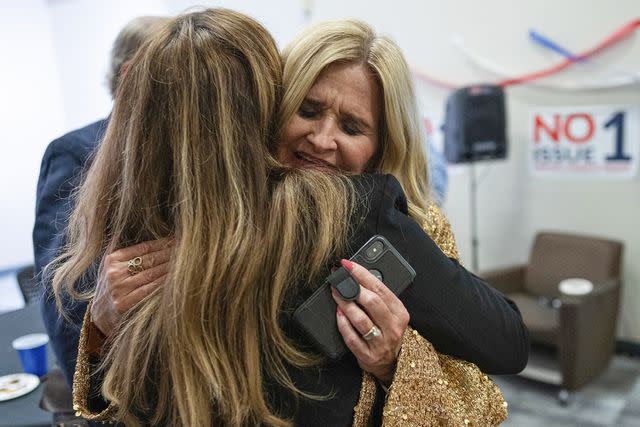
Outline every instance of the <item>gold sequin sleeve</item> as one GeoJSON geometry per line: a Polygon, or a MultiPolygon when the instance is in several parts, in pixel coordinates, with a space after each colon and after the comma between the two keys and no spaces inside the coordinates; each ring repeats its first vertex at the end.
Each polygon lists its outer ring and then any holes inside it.
{"type": "MultiPolygon", "coordinates": [[[[440,426],[491,426],[498,425],[507,418],[507,405],[497,385],[474,364],[438,353],[432,345],[415,330],[408,328],[404,335],[393,381],[388,391],[383,411],[383,427],[440,426]]],[[[458,259],[457,248],[451,227],[447,219],[437,206],[431,205],[428,211],[428,222],[422,226],[447,257],[458,259]]],[[[376,394],[376,385],[373,376],[364,372],[359,402],[355,408],[353,427],[367,426],[376,394]]]]}
{"type": "Polygon", "coordinates": [[[92,388],[92,364],[91,366],[88,344],[90,334],[91,322],[91,305],[89,305],[85,314],[81,330],[75,371],[73,381],[73,408],[76,412],[76,416],[89,420],[98,421],[114,421],[112,418],[115,412],[115,406],[109,403],[106,408],[96,411],[91,411],[89,402],[91,390],[100,387],[92,388]]]}
{"type": "Polygon", "coordinates": [[[389,389],[383,412],[383,427],[404,426],[496,426],[507,418],[507,405],[499,389],[492,380],[480,371],[476,365],[438,353],[429,342],[416,331],[408,328],[404,336],[393,382],[389,389]]]}
{"type": "Polygon", "coordinates": [[[452,228],[449,221],[439,208],[434,204],[430,204],[427,211],[427,222],[421,225],[422,227],[432,240],[437,244],[440,249],[447,257],[459,260],[458,250],[452,228]]]}

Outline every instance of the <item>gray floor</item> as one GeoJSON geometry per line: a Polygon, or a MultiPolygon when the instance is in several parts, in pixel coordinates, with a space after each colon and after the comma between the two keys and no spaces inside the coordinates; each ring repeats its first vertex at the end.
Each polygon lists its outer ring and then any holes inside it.
{"type": "Polygon", "coordinates": [[[560,406],[557,399],[558,387],[517,377],[493,377],[500,387],[509,405],[510,416],[503,426],[529,427],[547,426],[552,427],[578,426],[590,427],[601,426],[640,427],[640,359],[621,356],[616,356],[606,371],[595,381],[580,391],[573,394],[570,403],[566,406],[560,406]]]}

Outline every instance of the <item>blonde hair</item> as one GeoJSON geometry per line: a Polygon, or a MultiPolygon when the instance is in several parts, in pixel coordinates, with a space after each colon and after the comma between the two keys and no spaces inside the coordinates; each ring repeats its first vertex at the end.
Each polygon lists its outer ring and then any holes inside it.
{"type": "Polygon", "coordinates": [[[379,127],[379,148],[369,171],[393,174],[400,182],[407,196],[411,216],[423,224],[427,219],[426,211],[430,196],[426,156],[424,151],[423,132],[419,117],[417,103],[409,68],[399,47],[388,37],[378,35],[365,23],[354,20],[338,20],[321,23],[308,28],[284,49],[282,56],[284,64],[283,79],[284,92],[279,117],[279,126],[282,132],[300,106],[319,75],[326,67],[334,63],[358,63],[367,67],[375,75],[382,93],[383,114],[379,127]]]}
{"type": "Polygon", "coordinates": [[[59,258],[52,285],[60,308],[65,291],[75,298],[89,298],[93,292],[80,293],[73,285],[93,261],[114,250],[143,240],[174,234],[176,243],[170,271],[163,286],[127,313],[115,333],[102,367],[106,371],[101,393],[117,408],[116,418],[129,426],[152,425],[210,426],[217,423],[233,426],[256,425],[289,425],[288,420],[268,405],[265,383],[275,383],[294,393],[301,393],[288,376],[286,364],[304,368],[315,360],[300,351],[287,339],[278,323],[283,303],[297,284],[312,284],[336,254],[343,251],[354,199],[352,186],[345,177],[314,171],[291,170],[280,166],[269,152],[281,81],[281,62],[274,42],[268,32],[253,19],[226,9],[212,9],[178,16],[158,32],[135,57],[119,88],[108,130],[77,199],[77,205],[70,222],[66,252],[59,258]]]}

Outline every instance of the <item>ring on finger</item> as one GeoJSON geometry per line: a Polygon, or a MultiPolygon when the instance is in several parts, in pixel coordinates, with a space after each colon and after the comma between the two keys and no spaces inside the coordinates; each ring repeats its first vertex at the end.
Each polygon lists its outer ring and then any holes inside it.
{"type": "Polygon", "coordinates": [[[376,337],[379,337],[381,334],[381,330],[375,325],[373,325],[371,329],[361,337],[366,341],[369,341],[376,337]]]}
{"type": "Polygon", "coordinates": [[[143,271],[144,269],[143,265],[142,264],[142,258],[138,256],[138,257],[131,259],[127,262],[127,269],[130,275],[133,276],[143,271]]]}

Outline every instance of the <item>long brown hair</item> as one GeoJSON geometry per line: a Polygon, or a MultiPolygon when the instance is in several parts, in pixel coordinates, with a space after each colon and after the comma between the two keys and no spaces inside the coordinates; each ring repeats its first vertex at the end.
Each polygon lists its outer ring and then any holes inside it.
{"type": "Polygon", "coordinates": [[[174,234],[176,241],[172,267],[163,286],[124,316],[104,361],[105,377],[101,393],[118,408],[117,418],[131,426],[146,424],[209,426],[212,419],[226,425],[288,425],[287,420],[270,408],[264,391],[267,378],[294,392],[299,392],[286,372],[286,363],[304,367],[314,360],[289,342],[278,323],[283,301],[293,285],[310,280],[324,268],[332,255],[342,251],[353,206],[353,190],[347,178],[314,171],[291,170],[282,166],[268,153],[280,94],[281,62],[273,39],[260,24],[241,14],[219,8],[182,15],[171,21],[138,52],[120,84],[106,136],[80,190],[68,233],[68,249],[59,259],[53,282],[59,305],[64,291],[76,298],[89,298],[93,292],[81,293],[72,286],[92,262],[115,249],[144,240],[174,234]]]}

